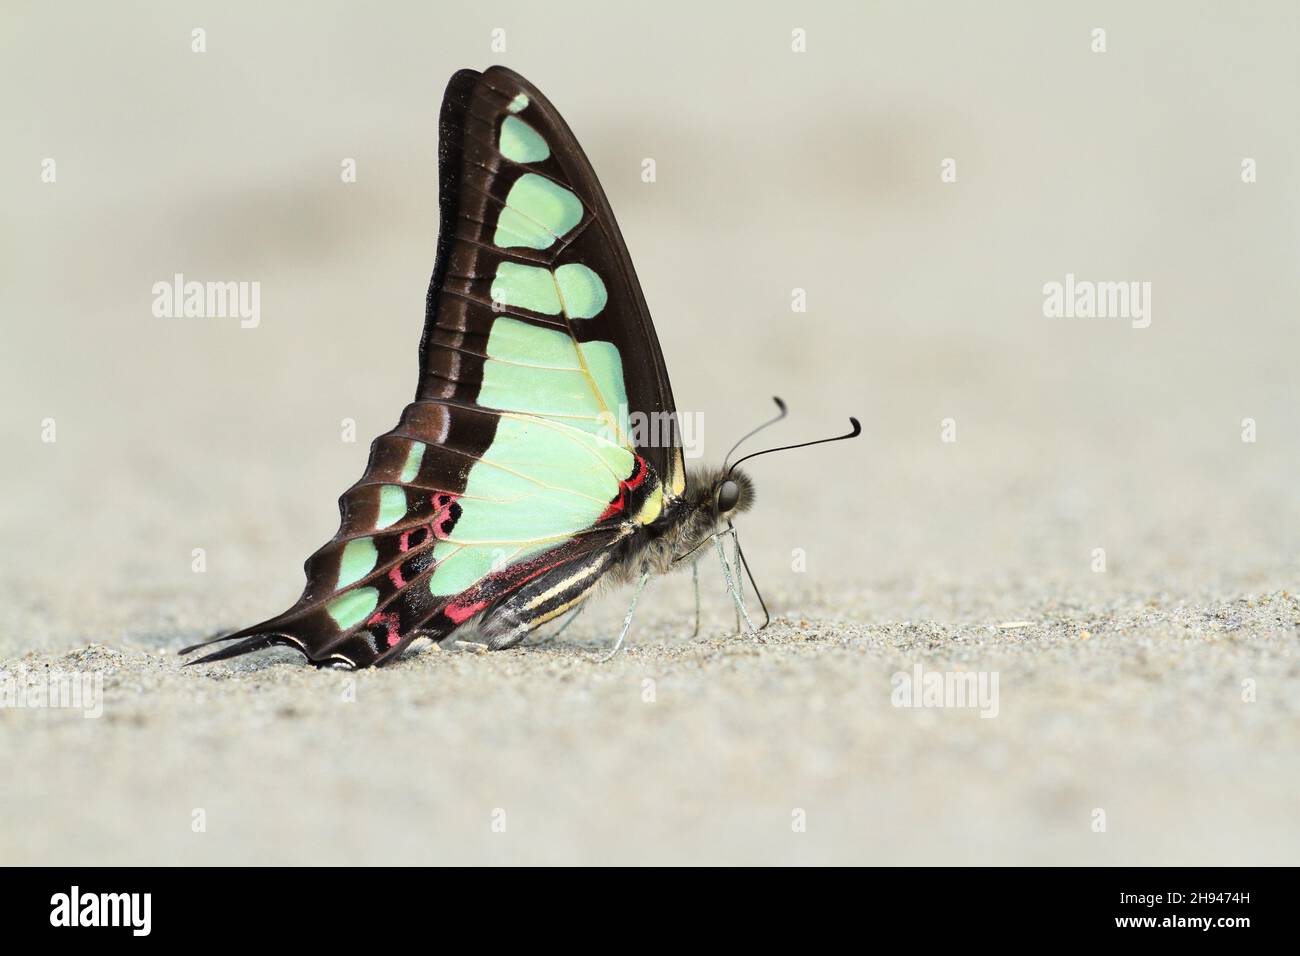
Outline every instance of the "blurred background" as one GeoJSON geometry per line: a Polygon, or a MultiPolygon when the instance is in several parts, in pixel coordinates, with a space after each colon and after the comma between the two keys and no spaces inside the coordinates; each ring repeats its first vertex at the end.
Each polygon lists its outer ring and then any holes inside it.
{"type": "Polygon", "coordinates": [[[390,427],[415,388],[415,356],[436,235],[436,116],[444,84],[454,69],[502,61],[534,80],[569,118],[605,184],[638,267],[683,409],[704,413],[706,453],[717,457],[782,394],[794,411],[780,438],[826,434],[857,413],[867,432],[857,444],[767,460],[754,468],[767,507],[744,530],[768,575],[788,569],[787,541],[808,549],[810,577],[1049,570],[1090,575],[1091,548],[1107,547],[1112,579],[1150,570],[1204,583],[1294,558],[1296,429],[1297,176],[1297,12],[1291,4],[1255,5],[1249,14],[1212,5],[1001,5],[996,14],[958,4],[747,5],[744,13],[672,4],[628,17],[599,4],[308,4],[9,6],[4,34],[10,146],[0,159],[7,188],[4,442],[15,455],[3,516],[6,535],[24,541],[18,575],[60,563],[71,578],[117,573],[180,586],[192,583],[189,550],[206,544],[214,571],[246,564],[250,547],[289,573],[266,584],[294,596],[298,562],[334,531],[334,498],[362,472],[369,439],[390,427]],[[152,284],[179,272],[194,280],[261,282],[261,326],[242,330],[234,320],[154,318],[152,284]],[[1152,282],[1152,323],[1043,317],[1043,286],[1066,277],[1152,282]],[[43,418],[57,420],[57,445],[41,444],[43,418]],[[340,441],[342,418],[357,421],[356,444],[340,441]],[[191,52],[192,28],[206,29],[207,53],[191,52]],[[1257,420],[1257,443],[1242,443],[1242,418],[1257,420]],[[1241,182],[1244,157],[1257,160],[1258,182],[1241,182]],[[1106,53],[1092,53],[1092,28],[1106,29],[1106,53]],[[56,160],[57,183],[42,183],[42,159],[56,160]],[[807,312],[792,312],[792,289],[806,289],[807,312]],[[493,29],[505,30],[506,54],[490,51],[493,29]],[[806,30],[806,53],[792,52],[792,29],[806,30]],[[958,440],[941,443],[941,420],[951,417],[958,440]],[[656,160],[656,182],[640,181],[645,157],[656,160]],[[356,183],[340,180],[345,158],[356,159],[356,183]],[[946,158],[956,160],[956,183],[940,181],[946,158]]]}
{"type": "MultiPolygon", "coordinates": [[[[8,462],[0,504],[7,623],[0,657],[65,653],[94,642],[160,651],[286,608],[302,589],[300,563],[336,529],[335,498],[362,473],[370,439],[391,427],[416,386],[416,353],[437,232],[436,120],[444,84],[455,69],[505,63],[545,90],[579,136],[615,208],[658,328],[680,409],[702,414],[708,459],[768,414],[772,394],[786,398],[792,416],[767,438],[793,442],[839,431],[850,413],[865,425],[859,441],[764,459],[753,467],[761,502],[742,526],[747,553],[778,614],[850,629],[917,621],[978,628],[1064,606],[1082,620],[1124,608],[1197,606],[1285,591],[1300,572],[1300,421],[1295,372],[1300,210],[1300,7],[1284,3],[960,3],[546,4],[492,3],[7,3],[0,14],[5,126],[0,435],[8,462]],[[1070,274],[1089,280],[1151,283],[1151,323],[1043,316],[1043,286],[1070,274]],[[152,286],[178,273],[190,280],[260,282],[260,320],[155,318],[152,286]],[[193,573],[193,548],[205,549],[206,573],[193,573]],[[655,160],[656,181],[642,182],[643,159],[655,160]]],[[[679,621],[690,584],[663,584],[650,623],[679,621]]],[[[1275,625],[1295,681],[1291,617],[1275,625]]],[[[156,738],[117,741],[140,764],[156,738]]],[[[123,834],[104,843],[105,860],[139,845],[123,834]]],[[[24,747],[6,717],[0,747],[24,747]]],[[[712,594],[715,626],[726,623],[725,604],[712,594]]]]}

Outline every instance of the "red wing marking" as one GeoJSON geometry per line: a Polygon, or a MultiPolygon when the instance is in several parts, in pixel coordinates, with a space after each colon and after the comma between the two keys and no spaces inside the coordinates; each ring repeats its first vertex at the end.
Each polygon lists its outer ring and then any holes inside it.
{"type": "Polygon", "coordinates": [[[644,482],[648,473],[648,464],[641,456],[637,454],[633,475],[627,479],[621,481],[618,494],[596,521],[600,523],[623,512],[627,507],[628,493],[640,487],[644,482]]]}

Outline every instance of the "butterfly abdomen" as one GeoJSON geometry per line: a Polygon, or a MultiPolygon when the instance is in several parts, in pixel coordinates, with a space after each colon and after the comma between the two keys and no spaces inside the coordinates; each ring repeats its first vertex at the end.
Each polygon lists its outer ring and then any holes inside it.
{"type": "Polygon", "coordinates": [[[513,592],[482,618],[466,637],[481,641],[494,651],[517,645],[531,631],[577,606],[594,594],[617,559],[615,550],[602,550],[556,566],[513,592]]]}

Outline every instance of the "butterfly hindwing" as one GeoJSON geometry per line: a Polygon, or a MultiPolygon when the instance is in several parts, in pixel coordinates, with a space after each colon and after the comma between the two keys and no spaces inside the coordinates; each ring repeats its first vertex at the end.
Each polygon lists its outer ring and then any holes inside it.
{"type": "Polygon", "coordinates": [[[582,431],[529,418],[431,402],[415,402],[406,408],[399,426],[373,442],[365,476],[340,498],[341,525],[337,535],[304,563],[307,584],[298,602],[284,614],[222,639],[242,641],[204,659],[214,660],[273,644],[295,646],[315,662],[362,666],[391,659],[417,636],[441,638],[515,588],[618,538],[617,522],[601,520],[638,466],[635,454],[582,431]],[[486,429],[498,436],[485,454],[476,453],[486,429]]]}
{"type": "Polygon", "coordinates": [[[451,80],[443,106],[440,134],[440,237],[421,344],[421,375],[416,400],[404,410],[399,426],[374,441],[364,477],[340,498],[341,528],[305,565],[307,584],[297,604],[276,618],[220,639],[239,641],[202,659],[213,660],[275,644],[295,646],[316,663],[365,666],[390,660],[418,635],[439,639],[479,614],[497,646],[505,646],[587,594],[607,570],[630,525],[650,522],[684,487],[681,453],[675,439],[675,412],[660,349],[630,260],[598,180],[564,120],[530,83],[502,67],[460,72],[451,80]],[[662,425],[649,443],[633,431],[638,419],[662,425]]]}

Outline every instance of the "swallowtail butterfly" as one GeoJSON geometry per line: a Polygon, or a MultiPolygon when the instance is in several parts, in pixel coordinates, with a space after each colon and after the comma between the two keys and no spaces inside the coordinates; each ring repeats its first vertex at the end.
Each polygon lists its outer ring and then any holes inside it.
{"type": "Polygon", "coordinates": [[[441,109],[439,159],[441,225],[421,344],[419,389],[394,429],[374,440],[364,476],[340,498],[341,524],[336,536],[305,562],[306,587],[295,605],[272,619],[184,650],[233,641],[192,663],[224,659],[274,645],[295,647],[316,665],[356,668],[389,663],[419,636],[441,641],[470,634],[493,650],[513,647],[539,626],[578,606],[603,584],[638,581],[638,595],[649,574],[668,571],[711,540],[721,556],[738,612],[746,614],[739,590],[740,552],[729,566],[720,541],[733,516],[750,508],[755,496],[750,478],[735,469],[686,472],[667,369],[636,274],[603,189],[571,130],[550,102],[523,77],[499,65],[484,72],[461,70],[450,80],[441,109]],[[647,429],[659,439],[642,445],[628,424],[631,417],[668,424],[666,429],[647,429]]]}

